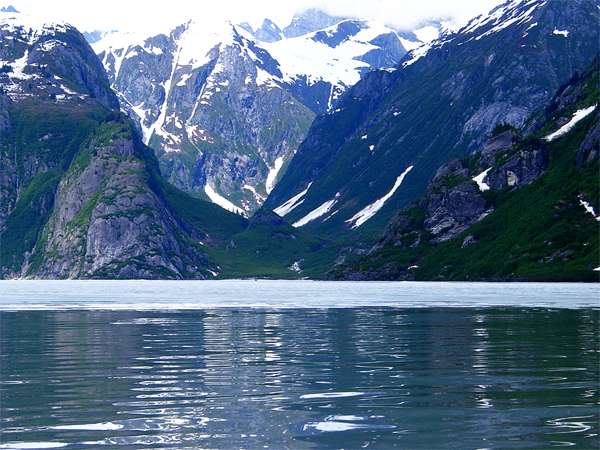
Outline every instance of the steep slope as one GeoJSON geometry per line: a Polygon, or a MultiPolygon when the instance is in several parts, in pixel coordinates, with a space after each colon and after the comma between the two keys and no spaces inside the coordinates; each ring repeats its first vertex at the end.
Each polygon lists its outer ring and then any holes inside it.
{"type": "Polygon", "coordinates": [[[352,233],[365,234],[381,232],[397,210],[422,196],[439,165],[452,158],[464,157],[478,150],[498,124],[503,123],[522,128],[532,112],[544,106],[551,98],[553,92],[577,70],[585,68],[597,53],[599,10],[594,0],[512,0],[492,11],[489,15],[475,19],[455,35],[445,34],[439,40],[410,52],[395,71],[382,70],[371,72],[345,94],[334,110],[317,118],[286,172],[264,204],[284,216],[288,222],[324,236],[337,237],[352,233]]]}
{"type": "Polygon", "coordinates": [[[122,107],[139,125],[146,143],[155,149],[163,175],[175,185],[199,197],[211,200],[230,210],[247,215],[261,206],[304,138],[315,116],[331,107],[348,87],[357,82],[362,74],[374,67],[395,65],[406,52],[398,36],[391,30],[373,23],[354,21],[338,23],[329,29],[294,38],[277,41],[266,32],[280,33],[268,22],[253,36],[248,25],[234,26],[229,23],[208,24],[200,21],[191,21],[167,33],[148,38],[120,32],[109,34],[93,46],[105,65],[113,89],[118,93],[122,107]]]}
{"type": "Polygon", "coordinates": [[[365,256],[338,267],[334,276],[357,279],[522,280],[539,281],[599,281],[600,253],[598,228],[599,188],[598,181],[599,165],[600,113],[597,106],[600,96],[598,57],[582,75],[576,74],[558,90],[550,105],[530,119],[540,130],[526,138],[507,126],[499,126],[495,137],[484,146],[481,152],[463,160],[454,159],[439,168],[425,195],[417,203],[403,209],[390,222],[382,240],[365,256]]]}
{"type": "Polygon", "coordinates": [[[167,184],[159,175],[158,165],[152,151],[142,143],[132,122],[120,113],[117,98],[110,88],[102,65],[81,34],[69,25],[39,23],[18,15],[2,15],[0,19],[0,36],[5,44],[0,50],[0,168],[0,246],[1,278],[205,278],[214,276],[220,269],[206,256],[207,246],[216,246],[231,233],[242,231],[247,225],[245,220],[214,205],[191,198],[167,184]]]}

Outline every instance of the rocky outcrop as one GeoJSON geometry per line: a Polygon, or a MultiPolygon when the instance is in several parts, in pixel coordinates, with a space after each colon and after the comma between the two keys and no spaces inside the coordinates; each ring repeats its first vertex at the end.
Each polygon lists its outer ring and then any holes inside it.
{"type": "Polygon", "coordinates": [[[487,207],[486,201],[480,194],[477,185],[472,181],[467,181],[450,189],[444,186],[429,190],[424,199],[427,204],[427,214],[423,226],[435,236],[433,242],[442,242],[454,238],[492,212],[493,208],[487,207]]]}
{"type": "Polygon", "coordinates": [[[23,271],[36,278],[50,279],[69,278],[198,278],[202,279],[211,274],[206,270],[207,257],[194,246],[184,245],[180,237],[181,232],[166,204],[150,186],[148,169],[132,139],[120,139],[103,143],[100,139],[93,139],[84,151],[92,155],[89,165],[82,167],[76,165],[61,180],[56,198],[54,211],[42,235],[42,246],[36,250],[47,255],[38,267],[24,266],[23,271]]]}
{"type": "Polygon", "coordinates": [[[286,38],[291,38],[301,36],[330,27],[344,20],[344,18],[338,17],[333,17],[318,9],[308,9],[304,11],[297,12],[294,16],[290,25],[284,28],[283,33],[286,38]]]}
{"type": "MultiPolygon", "coordinates": [[[[392,220],[385,231],[383,241],[374,247],[373,251],[379,250],[387,242],[393,242],[398,246],[408,234],[415,233],[412,246],[419,246],[421,233],[425,231],[432,234],[431,242],[439,243],[456,238],[469,228],[483,219],[494,211],[494,205],[486,200],[484,192],[489,189],[496,191],[507,189],[518,189],[533,182],[544,173],[548,165],[548,154],[542,141],[534,139],[524,139],[512,130],[500,134],[487,142],[479,153],[464,161],[453,159],[439,167],[425,194],[415,205],[424,212],[422,225],[415,226],[406,214],[410,207],[400,211],[392,220]],[[473,180],[481,174],[486,174],[477,181],[473,180]]],[[[473,243],[473,238],[464,241],[465,247],[473,243]]]]}
{"type": "MultiPolygon", "coordinates": [[[[600,127],[600,123],[598,123],[588,134],[583,142],[580,147],[577,156],[576,163],[579,167],[585,164],[591,164],[599,155],[600,127]]],[[[596,114],[600,114],[599,110],[596,114]]]]}

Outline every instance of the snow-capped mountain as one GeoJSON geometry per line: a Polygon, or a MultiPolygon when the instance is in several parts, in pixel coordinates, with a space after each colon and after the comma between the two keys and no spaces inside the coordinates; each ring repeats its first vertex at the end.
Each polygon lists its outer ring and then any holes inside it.
{"type": "Polygon", "coordinates": [[[198,21],[191,21],[168,32],[151,37],[122,32],[108,34],[92,46],[105,66],[109,79],[121,102],[121,106],[139,125],[146,143],[156,150],[163,175],[177,186],[238,213],[249,214],[263,203],[305,136],[315,115],[332,109],[342,94],[366,73],[376,67],[394,67],[406,52],[400,37],[392,30],[372,21],[345,20],[325,29],[287,38],[269,21],[262,26],[271,30],[271,34],[254,32],[247,26],[228,23],[209,24],[198,21]]]}
{"type": "Polygon", "coordinates": [[[0,279],[27,278],[122,278],[203,279],[216,276],[221,270],[218,263],[206,254],[206,247],[215,247],[248,227],[248,221],[211,203],[192,198],[162,179],[153,150],[143,144],[135,124],[120,109],[119,101],[110,86],[102,63],[79,31],[66,23],[49,23],[12,13],[0,13],[0,127],[0,279]]]}
{"type": "Polygon", "coordinates": [[[85,103],[92,98],[99,100],[108,106],[118,106],[117,100],[103,77],[104,71],[101,65],[89,47],[75,28],[65,23],[47,23],[40,19],[21,14],[10,8],[6,8],[0,15],[0,39],[3,44],[0,48],[0,85],[4,93],[13,101],[19,101],[29,98],[35,98],[42,93],[55,99],[60,102],[72,99],[85,103]],[[71,39],[71,45],[61,37],[68,35],[71,39]],[[49,74],[50,68],[54,68],[52,77],[49,74]],[[85,54],[85,58],[81,58],[80,53],[85,54]]]}
{"type": "Polygon", "coordinates": [[[585,68],[597,54],[599,8],[596,0],[511,0],[483,16],[474,19],[457,33],[442,33],[438,39],[412,50],[404,57],[395,71],[373,71],[350,89],[330,113],[318,117],[286,172],[265,203],[265,207],[276,211],[292,224],[328,236],[338,236],[353,230],[381,229],[399,209],[422,195],[438,167],[451,158],[462,158],[478,150],[498,124],[507,124],[523,130],[530,114],[548,103],[553,92],[576,71],[585,68]]]}

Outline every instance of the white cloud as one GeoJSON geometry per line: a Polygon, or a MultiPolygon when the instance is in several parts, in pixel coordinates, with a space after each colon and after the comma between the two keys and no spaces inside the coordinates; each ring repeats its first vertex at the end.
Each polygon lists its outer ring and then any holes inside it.
{"type": "Polygon", "coordinates": [[[215,2],[180,0],[171,0],[167,3],[163,0],[104,0],[100,2],[83,2],[79,0],[3,0],[0,6],[13,4],[18,10],[30,15],[41,15],[53,21],[65,21],[74,25],[83,31],[90,31],[95,29],[144,30],[165,29],[192,19],[199,21],[207,17],[212,21],[218,19],[228,19],[235,23],[247,21],[256,29],[264,18],[270,18],[282,28],[289,24],[296,10],[312,7],[319,7],[332,15],[368,18],[377,17],[389,25],[405,29],[412,29],[422,20],[434,17],[450,19],[454,22],[464,22],[470,18],[488,11],[496,5],[503,2],[499,0],[411,0],[288,0],[284,2],[280,0],[255,0],[251,2],[243,0],[219,0],[215,2]]]}

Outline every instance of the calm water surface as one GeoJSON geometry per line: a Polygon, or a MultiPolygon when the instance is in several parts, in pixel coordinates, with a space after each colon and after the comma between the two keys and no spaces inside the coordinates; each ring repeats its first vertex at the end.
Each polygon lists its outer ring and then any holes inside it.
{"type": "Polygon", "coordinates": [[[154,283],[126,282],[1,282],[0,287],[0,449],[52,448],[87,449],[114,446],[130,449],[264,449],[472,449],[599,448],[600,312],[597,285],[526,285],[399,283],[221,282],[154,283]]]}

